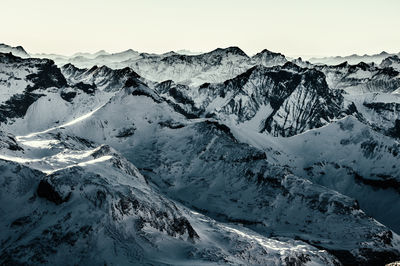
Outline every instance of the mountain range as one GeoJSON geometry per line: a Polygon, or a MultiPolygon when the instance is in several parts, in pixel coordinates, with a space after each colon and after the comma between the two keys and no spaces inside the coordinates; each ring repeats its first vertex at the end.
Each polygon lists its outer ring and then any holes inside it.
{"type": "Polygon", "coordinates": [[[385,59],[390,56],[400,56],[400,53],[394,54],[396,53],[391,53],[391,54],[384,51],[382,51],[382,52],[378,54],[368,55],[369,54],[359,55],[355,54],[347,56],[343,56],[321,57],[314,57],[309,59],[310,62],[317,64],[328,64],[332,65],[339,64],[346,62],[350,63],[351,64],[357,64],[362,62],[367,63],[372,63],[379,64],[385,59]]]}
{"type": "Polygon", "coordinates": [[[0,45],[0,58],[0,261],[1,265],[98,265],[383,265],[400,259],[400,59],[397,55],[381,54],[382,62],[368,61],[364,57],[333,65],[299,58],[292,60],[279,53],[264,50],[250,57],[238,47],[219,48],[210,52],[191,55],[174,52],[159,54],[140,53],[132,50],[111,54],[102,50],[94,54],[78,53],[70,57],[46,54],[29,54],[21,47],[0,45]]]}

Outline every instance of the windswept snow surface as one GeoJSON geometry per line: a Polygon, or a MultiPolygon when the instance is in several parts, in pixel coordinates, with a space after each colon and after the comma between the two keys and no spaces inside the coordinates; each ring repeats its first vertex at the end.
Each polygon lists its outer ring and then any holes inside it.
{"type": "MultiPolygon", "coordinates": [[[[138,264],[177,265],[214,265],[227,264],[280,265],[290,263],[305,263],[309,265],[334,265],[339,262],[332,256],[299,240],[268,238],[236,224],[221,223],[191,210],[179,203],[170,200],[150,187],[137,168],[110,147],[104,145],[95,147],[89,142],[56,132],[60,127],[49,130],[18,137],[16,143],[21,150],[16,152],[3,148],[0,157],[1,176],[8,181],[1,186],[2,216],[0,224],[2,231],[0,235],[3,244],[0,260],[4,263],[52,264],[63,265],[87,263],[100,263],[114,265],[138,264]]],[[[66,127],[75,125],[76,123],[66,123],[66,127]]]]}

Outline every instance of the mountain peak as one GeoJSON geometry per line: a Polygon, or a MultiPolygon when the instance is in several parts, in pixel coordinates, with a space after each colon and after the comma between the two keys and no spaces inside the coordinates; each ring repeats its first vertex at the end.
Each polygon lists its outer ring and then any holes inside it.
{"type": "Polygon", "coordinates": [[[180,55],[180,54],[174,51],[168,51],[170,52],[163,53],[162,56],[167,56],[180,55]]]}
{"type": "Polygon", "coordinates": [[[370,65],[364,62],[361,62],[356,65],[357,67],[362,69],[363,70],[367,70],[370,66],[370,65]]]}
{"type": "Polygon", "coordinates": [[[287,61],[286,57],[283,54],[279,53],[272,52],[266,49],[263,50],[252,57],[252,58],[257,64],[261,64],[265,66],[269,66],[282,65],[286,63],[287,61]]]}
{"type": "Polygon", "coordinates": [[[339,64],[334,67],[341,68],[345,68],[349,66],[349,65],[348,61],[346,61],[344,62],[339,64]]]}
{"type": "Polygon", "coordinates": [[[263,49],[263,50],[255,55],[255,56],[260,55],[266,55],[279,56],[283,56],[283,54],[279,53],[273,52],[267,49],[263,49]]]}
{"type": "Polygon", "coordinates": [[[390,56],[383,60],[388,60],[400,62],[400,57],[397,55],[392,55],[394,56],[390,56]]]}
{"type": "Polygon", "coordinates": [[[302,68],[298,65],[296,63],[292,62],[288,61],[290,62],[286,62],[282,67],[282,69],[288,70],[292,70],[298,72],[300,72],[302,68]]]}
{"type": "Polygon", "coordinates": [[[24,49],[22,46],[19,46],[13,47],[6,44],[0,43],[0,52],[5,53],[10,53],[10,52],[14,55],[23,58],[29,58],[30,56],[24,49]]]}
{"type": "Polygon", "coordinates": [[[119,53],[116,54],[138,54],[138,52],[132,49],[128,49],[119,53]]]}
{"type": "Polygon", "coordinates": [[[22,46],[16,46],[15,48],[20,51],[26,52],[22,46]]]}
{"type": "Polygon", "coordinates": [[[385,68],[389,67],[393,67],[399,70],[400,60],[399,56],[395,55],[391,55],[393,56],[389,56],[382,60],[380,67],[385,67],[385,68]]]}
{"type": "Polygon", "coordinates": [[[218,48],[210,52],[211,53],[222,53],[238,55],[246,57],[248,57],[246,53],[238,47],[236,46],[230,46],[232,47],[222,48],[218,48]]]}
{"type": "Polygon", "coordinates": [[[100,50],[94,54],[103,54],[108,53],[106,51],[102,49],[103,50],[100,50]]]}

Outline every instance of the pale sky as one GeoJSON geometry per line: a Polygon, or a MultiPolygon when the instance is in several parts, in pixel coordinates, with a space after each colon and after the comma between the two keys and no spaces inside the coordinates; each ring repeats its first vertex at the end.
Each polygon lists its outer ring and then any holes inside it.
{"type": "Polygon", "coordinates": [[[15,46],[22,45],[28,52],[35,53],[42,52],[64,54],[68,55],[77,52],[95,52],[102,49],[112,52],[122,51],[130,48],[142,52],[165,52],[173,50],[186,49],[194,51],[209,51],[219,47],[238,46],[250,55],[260,51],[265,48],[291,56],[309,56],[363,54],[379,53],[384,50],[388,52],[400,52],[400,0],[237,0],[142,0],[0,0],[0,42],[15,46]]]}

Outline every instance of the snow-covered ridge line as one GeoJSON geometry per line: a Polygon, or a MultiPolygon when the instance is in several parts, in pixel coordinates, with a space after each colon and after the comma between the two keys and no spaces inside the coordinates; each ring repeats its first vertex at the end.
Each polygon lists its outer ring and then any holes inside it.
{"type": "Polygon", "coordinates": [[[21,136],[16,136],[16,139],[19,141],[23,141],[31,138],[38,135],[47,133],[55,130],[60,128],[64,128],[70,126],[71,126],[84,120],[89,118],[90,117],[96,112],[103,107],[106,103],[103,104],[92,111],[68,122],[64,124],[50,128],[40,132],[34,132],[27,135],[21,136]]]}

